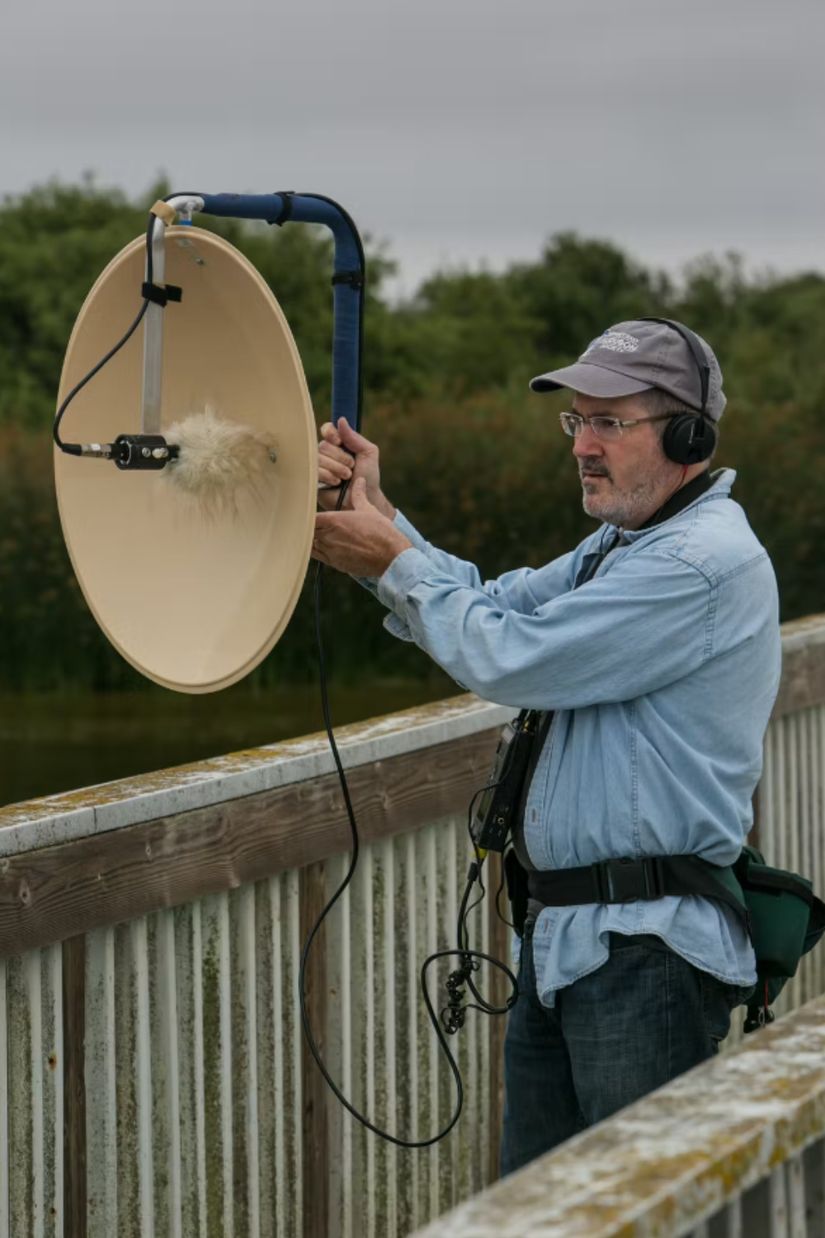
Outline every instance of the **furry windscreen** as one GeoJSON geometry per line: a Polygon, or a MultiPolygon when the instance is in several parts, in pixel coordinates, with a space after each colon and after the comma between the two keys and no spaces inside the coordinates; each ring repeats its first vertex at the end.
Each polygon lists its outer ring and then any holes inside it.
{"type": "Polygon", "coordinates": [[[164,432],[167,443],[179,446],[179,457],[168,464],[161,475],[165,482],[197,503],[203,515],[213,517],[236,513],[241,496],[248,492],[262,501],[275,481],[276,443],[271,437],[262,432],[221,416],[210,406],[202,412],[194,413],[169,426],[164,432]]]}

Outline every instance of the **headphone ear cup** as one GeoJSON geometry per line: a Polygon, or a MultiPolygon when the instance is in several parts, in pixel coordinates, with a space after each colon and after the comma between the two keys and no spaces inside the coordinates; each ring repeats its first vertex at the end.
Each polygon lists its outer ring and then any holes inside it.
{"type": "Polygon", "coordinates": [[[663,449],[667,457],[678,464],[687,466],[705,461],[712,455],[716,442],[716,431],[712,421],[698,414],[690,413],[680,413],[668,422],[662,441],[663,449]]]}

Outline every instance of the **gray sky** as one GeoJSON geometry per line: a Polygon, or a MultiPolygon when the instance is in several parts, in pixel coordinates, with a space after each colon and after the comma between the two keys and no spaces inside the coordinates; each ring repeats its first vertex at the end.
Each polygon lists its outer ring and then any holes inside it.
{"type": "Polygon", "coordinates": [[[536,257],[544,239],[561,228],[613,239],[644,261],[674,268],[703,252],[741,251],[751,269],[825,269],[825,0],[390,0],[295,0],[123,4],[120,0],[31,0],[25,5],[6,4],[0,22],[0,193],[15,193],[55,176],[72,181],[91,169],[100,182],[142,192],[162,170],[176,189],[260,192],[284,188],[326,193],[343,203],[362,230],[386,239],[402,270],[398,291],[409,291],[432,267],[536,257]]]}

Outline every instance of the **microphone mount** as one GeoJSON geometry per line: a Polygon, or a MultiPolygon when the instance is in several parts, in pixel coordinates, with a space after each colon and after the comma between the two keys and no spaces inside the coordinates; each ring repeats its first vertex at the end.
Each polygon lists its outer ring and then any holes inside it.
{"type": "Polygon", "coordinates": [[[161,435],[121,434],[111,443],[98,443],[80,444],[77,454],[83,457],[112,460],[119,469],[130,471],[156,471],[165,467],[169,462],[178,458],[180,449],[176,444],[169,445],[161,435]]]}

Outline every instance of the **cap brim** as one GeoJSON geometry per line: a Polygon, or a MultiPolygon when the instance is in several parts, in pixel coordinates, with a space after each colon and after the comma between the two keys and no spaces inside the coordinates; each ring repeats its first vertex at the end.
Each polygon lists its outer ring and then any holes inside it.
{"type": "Polygon", "coordinates": [[[632,379],[605,367],[584,362],[577,362],[572,365],[533,378],[530,382],[531,390],[538,392],[543,392],[566,388],[585,395],[603,398],[616,398],[635,394],[650,389],[651,384],[632,379]]]}

